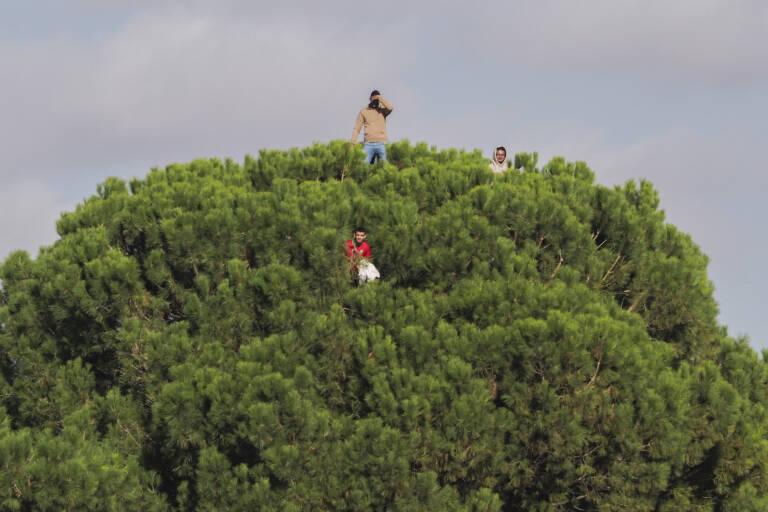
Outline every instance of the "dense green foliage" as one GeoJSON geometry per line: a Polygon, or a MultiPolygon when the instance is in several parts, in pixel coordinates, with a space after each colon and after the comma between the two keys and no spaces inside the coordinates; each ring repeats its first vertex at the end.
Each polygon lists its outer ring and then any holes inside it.
{"type": "Polygon", "coordinates": [[[768,511],[767,368],[744,340],[732,340],[718,324],[705,258],[690,238],[665,222],[655,190],[646,181],[612,189],[596,185],[586,164],[555,159],[538,170],[535,155],[517,155],[517,172],[494,176],[481,155],[399,142],[389,146],[390,163],[369,166],[341,141],[300,150],[264,152],[243,164],[205,159],[152,171],[142,180],[107,179],[96,195],[58,221],[59,240],[32,261],[24,251],[12,254],[0,269],[0,476],[3,510],[451,510],[768,511]],[[341,246],[357,224],[365,224],[382,281],[355,287],[341,246]]]}

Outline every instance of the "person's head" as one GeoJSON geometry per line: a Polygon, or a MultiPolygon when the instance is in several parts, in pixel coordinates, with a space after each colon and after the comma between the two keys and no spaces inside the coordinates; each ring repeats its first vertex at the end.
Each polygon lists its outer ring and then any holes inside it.
{"type": "Polygon", "coordinates": [[[378,108],[379,104],[379,103],[378,99],[374,99],[374,97],[379,96],[380,92],[377,90],[373,90],[370,95],[369,100],[369,106],[372,108],[378,108]]]}
{"type": "Polygon", "coordinates": [[[354,240],[356,244],[359,244],[365,241],[367,234],[366,229],[363,227],[357,227],[354,231],[354,240]]]}
{"type": "Polygon", "coordinates": [[[494,157],[496,162],[500,164],[506,161],[506,150],[503,146],[499,146],[495,148],[494,157]]]}

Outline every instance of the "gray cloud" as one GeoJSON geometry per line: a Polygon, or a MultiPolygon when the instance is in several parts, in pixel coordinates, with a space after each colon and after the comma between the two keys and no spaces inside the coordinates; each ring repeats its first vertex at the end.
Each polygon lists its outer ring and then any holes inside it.
{"type": "Polygon", "coordinates": [[[5,174],[31,168],[40,173],[55,172],[60,167],[107,165],[118,160],[135,159],[137,150],[162,161],[176,155],[191,157],[231,151],[241,153],[268,146],[301,145],[318,138],[344,138],[349,135],[355,106],[361,106],[372,86],[407,96],[407,90],[381,64],[393,60],[399,48],[384,52],[362,41],[339,38],[303,19],[287,25],[228,16],[204,17],[185,9],[169,8],[137,16],[97,46],[83,46],[61,38],[30,46],[13,44],[0,45],[0,57],[10,71],[0,105],[7,114],[0,123],[6,151],[0,157],[0,166],[5,174]]]}
{"type": "Polygon", "coordinates": [[[56,222],[62,212],[73,208],[74,204],[59,203],[56,198],[56,194],[49,185],[33,178],[13,181],[5,181],[0,189],[0,202],[3,206],[3,218],[0,224],[0,262],[13,250],[19,248],[25,249],[35,255],[38,248],[51,243],[56,237],[56,222]]]}
{"type": "Polygon", "coordinates": [[[768,77],[768,4],[751,0],[685,0],[674,2],[638,0],[591,0],[587,2],[571,2],[560,0],[544,0],[530,3],[484,4],[467,12],[465,17],[448,21],[452,30],[463,31],[464,35],[454,49],[482,58],[509,60],[513,66],[521,64],[533,68],[548,67],[563,70],[595,71],[599,70],[644,75],[652,75],[652,79],[687,83],[694,80],[705,80],[721,84],[764,82],[768,77]]]}

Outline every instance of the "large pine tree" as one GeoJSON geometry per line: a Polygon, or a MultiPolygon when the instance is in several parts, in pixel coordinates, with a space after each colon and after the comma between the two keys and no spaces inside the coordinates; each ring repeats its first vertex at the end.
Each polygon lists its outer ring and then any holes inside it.
{"type": "Polygon", "coordinates": [[[301,150],[265,151],[243,163],[205,159],[152,171],[143,179],[105,181],[96,194],[58,221],[59,240],[33,260],[24,252],[13,253],[0,268],[0,476],[3,510],[443,510],[768,511],[767,366],[743,340],[733,340],[718,323],[704,256],[690,238],[665,222],[655,190],[646,181],[613,188],[596,185],[587,165],[555,159],[538,169],[536,155],[516,155],[518,171],[494,176],[479,152],[442,151],[405,141],[389,145],[390,163],[369,166],[342,141],[301,150]],[[355,226],[365,224],[382,281],[354,287],[342,247],[355,226]]]}

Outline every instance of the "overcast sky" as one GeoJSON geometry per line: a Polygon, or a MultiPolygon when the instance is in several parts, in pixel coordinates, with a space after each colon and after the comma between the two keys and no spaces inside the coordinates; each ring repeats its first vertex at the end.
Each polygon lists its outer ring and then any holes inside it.
{"type": "Polygon", "coordinates": [[[709,273],[721,311],[720,319],[734,336],[746,335],[755,349],[768,348],[768,326],[761,315],[768,300],[768,275],[763,265],[768,249],[768,199],[768,144],[768,2],[747,0],[551,0],[472,3],[464,1],[315,2],[189,1],[0,1],[0,261],[15,249],[26,249],[34,258],[39,247],[54,242],[56,219],[93,193],[107,176],[142,177],[153,167],[205,157],[231,157],[238,161],[264,148],[283,149],[350,137],[356,114],[375,87],[396,107],[388,122],[390,140],[424,141],[434,146],[484,150],[503,143],[513,153],[538,151],[543,162],[556,155],[589,163],[599,183],[611,186],[642,177],[655,183],[668,221],[689,234],[710,258],[709,273]]]}

